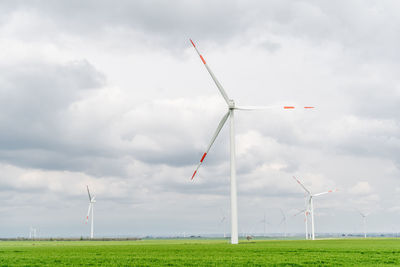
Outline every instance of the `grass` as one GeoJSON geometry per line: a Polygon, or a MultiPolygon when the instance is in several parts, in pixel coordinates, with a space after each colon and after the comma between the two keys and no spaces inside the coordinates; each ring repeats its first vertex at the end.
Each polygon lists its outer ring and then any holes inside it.
{"type": "Polygon", "coordinates": [[[400,239],[378,239],[339,239],[310,241],[298,240],[243,241],[238,245],[229,245],[226,240],[152,240],[130,241],[10,241],[0,242],[0,266],[311,266],[400,266],[400,239]]]}

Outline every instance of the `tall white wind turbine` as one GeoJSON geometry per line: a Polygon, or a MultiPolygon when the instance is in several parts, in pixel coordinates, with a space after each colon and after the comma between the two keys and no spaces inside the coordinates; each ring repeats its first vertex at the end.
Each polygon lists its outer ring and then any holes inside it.
{"type": "Polygon", "coordinates": [[[314,197],[323,195],[329,193],[336,192],[337,190],[337,189],[319,193],[315,194],[312,194],[297,178],[293,176],[293,177],[297,182],[305,191],[308,197],[308,207],[307,205],[306,210],[308,209],[310,210],[311,220],[311,236],[312,240],[315,240],[314,218],[313,199],[314,197]]]}
{"type": "MultiPolygon", "coordinates": [[[[226,92],[213,73],[203,57],[200,53],[192,40],[190,41],[216,85],[219,91],[227,104],[228,110],[226,114],[222,118],[205,152],[202,156],[200,161],[197,166],[191,178],[193,180],[199,168],[203,162],[206,156],[218,135],[228,118],[230,118],[230,161],[231,163],[230,168],[231,178],[230,176],[231,198],[231,244],[238,244],[238,226],[237,203],[236,171],[235,156],[235,143],[234,120],[234,110],[260,110],[264,109],[277,108],[277,106],[270,107],[256,106],[236,106],[235,101],[229,98],[226,92]]],[[[287,109],[294,109],[294,106],[283,106],[280,108],[287,109]]],[[[314,107],[312,107],[308,106],[304,109],[310,109],[314,107]]]]}
{"type": "Polygon", "coordinates": [[[90,238],[93,239],[94,227],[94,203],[96,203],[95,196],[92,197],[89,190],[89,188],[87,185],[87,189],[89,200],[89,205],[87,214],[85,222],[87,225],[87,223],[89,219],[89,215],[91,218],[91,227],[90,238]]]}

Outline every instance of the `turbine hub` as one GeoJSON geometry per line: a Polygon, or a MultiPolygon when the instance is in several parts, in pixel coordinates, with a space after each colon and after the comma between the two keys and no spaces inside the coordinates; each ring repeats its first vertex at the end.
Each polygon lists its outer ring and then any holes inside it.
{"type": "Polygon", "coordinates": [[[235,108],[235,104],[234,100],[231,100],[230,98],[229,103],[229,109],[234,109],[235,108]]]}

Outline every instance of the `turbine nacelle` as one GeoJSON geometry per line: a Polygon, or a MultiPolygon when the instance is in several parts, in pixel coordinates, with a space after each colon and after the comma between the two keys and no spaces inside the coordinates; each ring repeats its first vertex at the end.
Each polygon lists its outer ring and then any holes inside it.
{"type": "Polygon", "coordinates": [[[237,108],[235,106],[235,101],[231,99],[228,101],[228,106],[230,110],[233,109],[237,108]]]}

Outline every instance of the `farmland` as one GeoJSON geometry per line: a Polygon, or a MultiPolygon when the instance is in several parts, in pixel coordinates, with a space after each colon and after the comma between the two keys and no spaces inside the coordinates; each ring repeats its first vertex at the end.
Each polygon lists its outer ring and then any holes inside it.
{"type": "Polygon", "coordinates": [[[339,239],[310,241],[298,240],[271,240],[241,241],[239,245],[229,245],[226,240],[192,240],[188,239],[176,240],[149,240],[127,241],[6,241],[0,242],[0,266],[111,266],[241,266],[245,265],[252,266],[305,266],[309,265],[324,266],[374,266],[378,265],[393,266],[400,265],[400,239],[339,239]]]}

